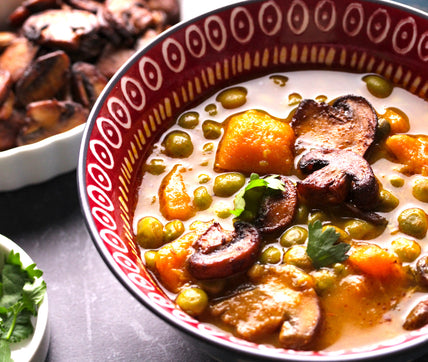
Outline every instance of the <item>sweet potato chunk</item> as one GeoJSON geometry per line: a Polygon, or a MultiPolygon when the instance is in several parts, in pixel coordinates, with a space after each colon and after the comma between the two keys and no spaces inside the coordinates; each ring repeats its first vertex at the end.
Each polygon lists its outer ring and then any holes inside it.
{"type": "Polygon", "coordinates": [[[165,287],[170,291],[175,293],[179,292],[182,287],[194,280],[187,267],[188,258],[193,251],[192,244],[212,225],[212,221],[207,222],[193,222],[190,227],[190,232],[183,235],[179,238],[161,247],[156,254],[155,260],[156,272],[165,287]]]}
{"type": "Polygon", "coordinates": [[[187,192],[186,189],[183,178],[182,173],[185,169],[181,165],[177,164],[173,168],[165,177],[162,181],[159,192],[160,211],[165,218],[169,220],[177,219],[185,221],[194,215],[195,211],[193,207],[191,198],[187,192]]]}
{"type": "Polygon", "coordinates": [[[396,158],[398,162],[404,165],[401,171],[408,174],[421,174],[424,176],[428,176],[428,136],[421,135],[419,136],[414,136],[401,134],[399,135],[393,135],[387,138],[386,142],[386,146],[396,158]]]}
{"type": "Polygon", "coordinates": [[[287,123],[275,118],[264,112],[255,110],[251,110],[234,116],[227,120],[225,127],[225,132],[218,148],[215,161],[215,166],[216,170],[251,172],[263,174],[271,173],[288,175],[292,169],[294,160],[293,151],[295,137],[292,129],[287,123]]]}
{"type": "Polygon", "coordinates": [[[374,244],[361,244],[355,246],[354,250],[350,255],[348,260],[352,265],[356,267],[364,273],[379,279],[393,281],[402,280],[404,273],[401,265],[398,261],[395,255],[374,244]]]}

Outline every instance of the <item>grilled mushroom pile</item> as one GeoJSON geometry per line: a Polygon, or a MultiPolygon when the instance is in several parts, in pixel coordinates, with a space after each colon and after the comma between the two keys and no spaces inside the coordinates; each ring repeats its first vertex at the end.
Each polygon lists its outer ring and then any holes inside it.
{"type": "Polygon", "coordinates": [[[110,78],[132,53],[170,25],[178,21],[178,4],[176,0],[26,0],[12,12],[9,18],[10,29],[0,32],[0,151],[35,142],[55,134],[65,131],[85,122],[90,108],[110,78]]]}

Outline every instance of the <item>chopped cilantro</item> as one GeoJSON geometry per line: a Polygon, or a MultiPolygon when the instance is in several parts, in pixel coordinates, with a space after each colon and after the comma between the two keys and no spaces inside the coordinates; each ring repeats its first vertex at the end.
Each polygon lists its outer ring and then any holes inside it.
{"type": "Polygon", "coordinates": [[[15,343],[27,338],[32,334],[34,329],[30,318],[37,315],[38,307],[42,301],[46,290],[46,286],[45,282],[38,279],[43,273],[33,264],[24,269],[20,260],[20,255],[12,250],[7,257],[0,273],[0,361],[11,361],[11,356],[10,343],[15,343]]]}
{"type": "Polygon", "coordinates": [[[279,175],[270,175],[264,178],[260,178],[258,174],[252,173],[250,176],[250,180],[246,187],[242,189],[235,197],[234,202],[234,210],[231,210],[231,213],[238,217],[246,210],[248,209],[248,205],[247,200],[249,193],[249,191],[258,188],[260,188],[262,192],[261,192],[260,196],[267,192],[278,191],[284,191],[285,187],[284,183],[279,179],[279,175]]]}
{"type": "Polygon", "coordinates": [[[334,263],[345,261],[349,256],[345,254],[350,250],[350,245],[339,241],[340,234],[336,232],[334,228],[327,228],[323,231],[321,222],[318,220],[308,225],[308,237],[307,254],[311,259],[313,264],[317,269],[326,266],[328,266],[334,263]]]}

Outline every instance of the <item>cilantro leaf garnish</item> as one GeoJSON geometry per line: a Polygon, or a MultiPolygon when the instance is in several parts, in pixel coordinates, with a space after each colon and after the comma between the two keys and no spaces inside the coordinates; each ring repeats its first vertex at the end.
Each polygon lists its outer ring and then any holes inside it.
{"type": "Polygon", "coordinates": [[[11,356],[10,343],[18,342],[29,337],[33,332],[34,328],[31,321],[31,317],[37,315],[38,307],[42,301],[46,290],[46,286],[45,282],[39,279],[43,273],[33,263],[25,269],[21,262],[19,253],[16,253],[12,250],[7,257],[0,274],[0,361],[11,361],[11,356]]]}
{"type": "Polygon", "coordinates": [[[350,245],[346,243],[338,241],[340,236],[333,227],[328,227],[323,231],[321,222],[318,220],[308,225],[308,238],[307,253],[316,269],[339,262],[345,261],[349,256],[345,254],[350,250],[350,245]]]}
{"type": "Polygon", "coordinates": [[[285,187],[284,183],[279,179],[279,175],[270,175],[264,178],[260,178],[257,173],[252,173],[250,176],[250,180],[246,187],[240,190],[240,192],[235,196],[234,203],[234,210],[231,210],[231,213],[238,217],[248,208],[246,197],[248,196],[250,190],[253,190],[257,188],[262,188],[260,196],[267,192],[278,191],[284,191],[285,187]]]}

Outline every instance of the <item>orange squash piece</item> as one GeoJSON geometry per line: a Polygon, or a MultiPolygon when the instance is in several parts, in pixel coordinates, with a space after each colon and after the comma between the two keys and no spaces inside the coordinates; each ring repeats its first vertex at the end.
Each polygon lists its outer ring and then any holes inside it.
{"type": "Polygon", "coordinates": [[[395,255],[374,244],[359,244],[361,245],[356,245],[348,260],[351,264],[366,274],[382,280],[390,279],[395,281],[400,280],[404,277],[404,272],[402,266],[395,255]]]}
{"type": "Polygon", "coordinates": [[[184,221],[195,215],[195,211],[193,207],[191,197],[187,194],[182,172],[186,171],[181,165],[177,164],[173,168],[164,178],[159,189],[159,196],[160,210],[163,216],[168,220],[178,219],[184,221]]]}
{"type": "Polygon", "coordinates": [[[400,109],[393,107],[388,107],[382,117],[387,120],[390,125],[392,134],[399,133],[405,133],[409,131],[410,129],[410,124],[408,116],[402,111],[400,109]]]}
{"type": "Polygon", "coordinates": [[[395,156],[397,160],[405,166],[402,170],[402,172],[413,174],[421,174],[424,176],[428,176],[428,136],[419,135],[421,136],[404,135],[400,134],[401,135],[393,135],[388,137],[385,144],[389,151],[395,156]]]}
{"type": "Polygon", "coordinates": [[[186,261],[191,252],[191,247],[193,243],[198,237],[198,233],[194,232],[190,232],[164,246],[157,251],[155,259],[156,271],[164,286],[170,291],[176,293],[185,285],[190,282],[192,278],[186,267],[186,261]]]}
{"type": "Polygon", "coordinates": [[[217,151],[215,162],[215,169],[221,171],[238,171],[246,173],[255,172],[261,174],[273,173],[286,175],[289,174],[293,166],[294,158],[293,152],[295,137],[294,132],[289,124],[273,117],[264,112],[256,110],[251,110],[233,116],[226,122],[224,134],[217,151]]]}
{"type": "Polygon", "coordinates": [[[193,250],[192,246],[199,236],[204,233],[213,222],[213,221],[204,222],[196,221],[191,224],[189,228],[190,232],[183,235],[179,238],[165,245],[158,250],[155,258],[156,272],[165,287],[171,292],[178,293],[181,288],[191,283],[193,279],[187,268],[187,260],[193,250]]]}

